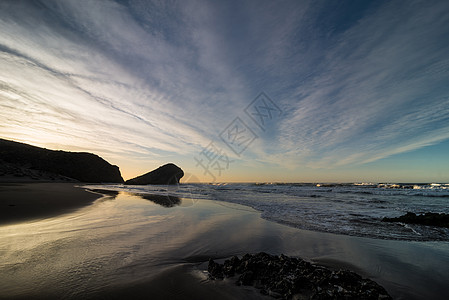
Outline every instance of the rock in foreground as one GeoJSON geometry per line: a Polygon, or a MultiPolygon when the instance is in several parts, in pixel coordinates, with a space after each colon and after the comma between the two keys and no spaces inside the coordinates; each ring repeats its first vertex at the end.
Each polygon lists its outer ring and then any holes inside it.
{"type": "Polygon", "coordinates": [[[126,181],[125,184],[134,185],[140,185],[157,184],[161,185],[172,184],[178,184],[180,179],[184,176],[184,171],[173,163],[168,163],[152,171],[145,174],[126,181]]]}
{"type": "Polygon", "coordinates": [[[370,279],[365,279],[353,272],[344,270],[333,271],[325,267],[314,265],[301,259],[288,257],[283,255],[273,256],[262,252],[254,255],[248,254],[244,255],[241,259],[235,256],[221,264],[216,263],[212,260],[209,260],[208,270],[210,279],[221,279],[228,277],[238,276],[236,284],[241,285],[251,285],[259,289],[262,294],[270,295],[275,298],[288,299],[391,299],[385,289],[370,279]]]}
{"type": "Polygon", "coordinates": [[[444,227],[449,228],[449,214],[441,213],[434,213],[428,212],[424,214],[418,215],[411,212],[407,212],[406,214],[399,217],[393,218],[388,218],[386,217],[381,220],[384,222],[399,222],[411,224],[417,224],[422,225],[433,226],[444,227]]]}

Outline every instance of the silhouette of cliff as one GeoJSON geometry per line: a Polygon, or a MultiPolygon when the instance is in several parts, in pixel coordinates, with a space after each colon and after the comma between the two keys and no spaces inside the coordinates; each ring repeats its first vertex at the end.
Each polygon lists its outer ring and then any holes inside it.
{"type": "Polygon", "coordinates": [[[162,185],[171,184],[178,184],[180,179],[184,176],[184,171],[173,163],[168,163],[152,171],[145,174],[126,181],[125,184],[134,185],[139,185],[158,184],[162,185]]]}
{"type": "Polygon", "coordinates": [[[83,182],[96,183],[104,182],[113,183],[124,183],[120,171],[118,167],[110,164],[102,158],[92,153],[80,152],[56,151],[4,139],[0,139],[0,169],[1,175],[24,176],[31,174],[38,177],[42,176],[46,177],[55,175],[56,179],[66,177],[83,182]],[[16,174],[7,174],[12,172],[16,174]]]}

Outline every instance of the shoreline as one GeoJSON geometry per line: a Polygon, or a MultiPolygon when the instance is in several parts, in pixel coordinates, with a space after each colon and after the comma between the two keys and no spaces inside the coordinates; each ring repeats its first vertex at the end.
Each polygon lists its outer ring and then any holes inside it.
{"type": "Polygon", "coordinates": [[[194,296],[220,295],[216,299],[256,299],[262,295],[253,289],[243,289],[234,285],[233,281],[221,282],[211,282],[192,273],[203,275],[209,258],[218,260],[250,253],[265,252],[276,255],[283,254],[304,259],[327,267],[349,269],[380,284],[396,299],[443,298],[449,291],[444,282],[444,270],[448,267],[449,255],[449,242],[414,242],[373,239],[298,229],[263,219],[260,213],[249,207],[231,203],[225,205],[220,201],[199,199],[191,203],[187,199],[174,206],[164,206],[151,198],[124,192],[103,201],[94,201],[105,195],[93,194],[102,190],[86,191],[86,186],[78,187],[74,184],[56,183],[38,184],[0,184],[0,196],[6,191],[22,199],[34,199],[36,207],[47,193],[55,194],[52,201],[61,205],[51,212],[14,222],[20,224],[0,224],[0,244],[4,255],[0,265],[0,296],[18,297],[37,296],[56,298],[69,294],[87,298],[116,295],[144,297],[149,295],[179,299],[194,296]],[[58,202],[65,193],[71,193],[74,206],[58,202]],[[48,276],[41,273],[42,266],[52,271],[48,276]],[[166,282],[171,278],[177,278],[177,282],[166,282]],[[81,277],[71,277],[70,274],[81,274],[81,277]],[[33,260],[32,265],[22,263],[33,260]],[[36,284],[42,287],[35,291],[36,284]]]}
{"type": "Polygon", "coordinates": [[[96,200],[105,196],[87,190],[81,187],[78,187],[79,183],[45,182],[2,182],[0,185],[0,225],[11,224],[48,218],[71,212],[83,207],[91,204],[96,200]]]}

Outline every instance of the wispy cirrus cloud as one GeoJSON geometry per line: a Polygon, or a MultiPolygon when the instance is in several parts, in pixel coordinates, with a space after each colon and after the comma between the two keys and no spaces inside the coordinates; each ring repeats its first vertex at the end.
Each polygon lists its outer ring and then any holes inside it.
{"type": "MultiPolygon", "coordinates": [[[[207,143],[214,132],[212,128],[221,128],[214,111],[218,109],[226,113],[227,106],[218,104],[231,100],[228,93],[214,91],[222,87],[223,78],[215,82],[209,77],[217,72],[215,67],[201,61],[201,56],[213,56],[195,45],[195,32],[203,29],[175,27],[187,41],[178,46],[179,40],[169,41],[171,32],[153,31],[146,22],[158,22],[161,29],[170,25],[164,17],[154,16],[160,20],[151,19],[144,15],[139,19],[131,8],[114,2],[87,1],[80,6],[76,1],[56,2],[12,3],[2,3],[2,33],[0,37],[3,73],[1,77],[2,91],[2,135],[44,145],[59,145],[88,150],[115,149],[116,155],[124,155],[128,152],[146,152],[150,149],[155,150],[146,154],[154,155],[159,152],[197,151],[200,145],[207,143]]],[[[173,13],[183,17],[182,13],[172,9],[173,13]]]]}
{"type": "Polygon", "coordinates": [[[313,167],[333,167],[346,164],[371,162],[395,154],[434,144],[449,138],[447,134],[449,128],[448,73],[449,59],[446,52],[449,46],[444,37],[449,32],[444,25],[447,21],[448,6],[440,3],[436,5],[423,5],[417,1],[405,7],[397,3],[388,3],[380,7],[373,13],[363,18],[353,26],[340,34],[322,55],[324,67],[310,79],[299,85],[292,97],[290,116],[282,122],[280,140],[286,151],[296,149],[297,163],[313,167]]]}
{"type": "Polygon", "coordinates": [[[410,2],[406,5],[397,2],[355,3],[318,3],[314,1],[244,1],[229,2],[197,1],[167,2],[132,0],[126,1],[63,1],[5,1],[0,4],[0,130],[0,136],[50,147],[92,151],[113,160],[141,159],[146,157],[154,163],[162,163],[169,158],[190,159],[212,140],[218,140],[218,134],[237,116],[244,116],[243,110],[260,91],[265,90],[285,112],[266,132],[258,132],[259,137],[236,163],[253,160],[257,166],[279,165],[291,168],[332,168],[369,162],[448,140],[449,45],[447,41],[449,6],[443,2],[410,2]]]}

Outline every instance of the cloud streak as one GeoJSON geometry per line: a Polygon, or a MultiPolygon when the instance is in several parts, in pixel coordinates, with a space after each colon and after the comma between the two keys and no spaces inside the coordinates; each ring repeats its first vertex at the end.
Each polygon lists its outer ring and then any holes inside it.
{"type": "Polygon", "coordinates": [[[448,56],[444,53],[449,47],[443,36],[448,33],[443,24],[447,21],[447,7],[432,6],[424,7],[418,3],[413,3],[406,8],[395,3],[379,7],[376,12],[360,20],[357,25],[342,33],[323,55],[325,67],[310,80],[299,86],[296,92],[299,101],[290,106],[293,111],[281,125],[282,129],[281,144],[286,145],[285,150],[297,149],[298,161],[312,167],[330,167],[345,164],[370,162],[398,153],[415,149],[447,139],[448,117],[447,79],[448,75],[448,56]]]}
{"type": "Polygon", "coordinates": [[[397,2],[379,2],[369,5],[329,4],[333,7],[310,1],[274,3],[270,1],[217,3],[210,1],[167,2],[131,1],[126,2],[104,1],[46,1],[40,2],[5,1],[0,4],[0,104],[0,136],[49,147],[92,151],[113,160],[141,160],[146,157],[155,164],[174,158],[184,160],[195,155],[212,140],[218,140],[218,134],[237,116],[244,116],[243,110],[260,91],[265,90],[284,111],[283,117],[277,120],[267,132],[259,132],[260,138],[237,161],[253,160],[267,167],[277,165],[293,168],[333,168],[370,162],[437,143],[449,139],[449,85],[448,28],[449,5],[443,2],[411,2],[405,6],[397,2]]]}

